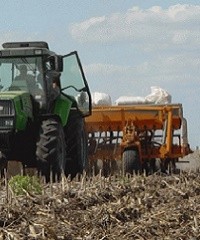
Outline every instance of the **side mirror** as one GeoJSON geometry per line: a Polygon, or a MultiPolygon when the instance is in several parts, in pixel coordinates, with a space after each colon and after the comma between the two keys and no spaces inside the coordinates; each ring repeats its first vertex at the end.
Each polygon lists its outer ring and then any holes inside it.
{"type": "Polygon", "coordinates": [[[64,71],[63,70],[63,60],[62,56],[58,55],[56,56],[55,57],[55,71],[60,72],[64,71]]]}

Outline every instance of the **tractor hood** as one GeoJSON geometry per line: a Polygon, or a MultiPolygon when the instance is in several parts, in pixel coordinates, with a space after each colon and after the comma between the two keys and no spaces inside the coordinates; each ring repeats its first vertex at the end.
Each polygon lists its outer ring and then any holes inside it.
{"type": "MultiPolygon", "coordinates": [[[[20,91],[8,91],[6,92],[1,92],[0,95],[0,119],[14,118],[14,122],[13,122],[11,127],[15,128],[15,130],[21,130],[25,129],[28,119],[33,119],[33,113],[31,97],[29,93],[28,92],[20,91]]],[[[0,127],[4,128],[6,126],[2,125],[4,126],[0,126],[0,127]]]]}

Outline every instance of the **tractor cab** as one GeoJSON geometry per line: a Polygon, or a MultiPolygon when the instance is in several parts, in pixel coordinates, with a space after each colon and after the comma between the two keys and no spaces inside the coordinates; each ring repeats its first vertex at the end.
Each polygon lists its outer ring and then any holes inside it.
{"type": "Polygon", "coordinates": [[[38,105],[41,112],[49,112],[52,107],[52,105],[56,98],[61,95],[67,95],[75,102],[78,109],[79,109],[83,116],[89,115],[91,110],[90,97],[89,89],[87,84],[77,52],[73,52],[64,56],[57,55],[53,52],[49,50],[48,44],[45,42],[16,42],[12,43],[3,43],[3,48],[0,52],[0,92],[11,92],[22,91],[29,92],[32,98],[38,105]]]}

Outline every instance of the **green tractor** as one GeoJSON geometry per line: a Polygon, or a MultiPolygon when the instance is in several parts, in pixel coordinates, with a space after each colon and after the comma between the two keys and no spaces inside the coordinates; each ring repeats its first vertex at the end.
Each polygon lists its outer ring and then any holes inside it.
{"type": "Polygon", "coordinates": [[[1,169],[9,161],[13,160],[22,162],[24,167],[28,167],[37,168],[40,174],[46,177],[49,182],[51,175],[54,180],[59,179],[62,172],[73,177],[78,173],[82,173],[84,169],[87,169],[87,137],[84,124],[84,117],[91,115],[91,95],[89,89],[80,60],[76,51],[63,56],[58,55],[49,50],[47,42],[10,42],[2,44],[3,48],[0,51],[0,163],[1,169]]]}

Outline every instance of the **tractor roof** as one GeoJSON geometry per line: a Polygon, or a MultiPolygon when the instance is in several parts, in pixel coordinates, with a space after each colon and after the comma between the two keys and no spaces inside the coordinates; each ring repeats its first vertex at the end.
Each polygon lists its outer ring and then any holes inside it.
{"type": "Polygon", "coordinates": [[[43,41],[34,41],[32,42],[7,42],[2,44],[3,48],[31,48],[29,47],[44,48],[49,49],[48,43],[47,43],[43,41]]]}
{"type": "Polygon", "coordinates": [[[49,48],[48,43],[41,41],[32,42],[7,42],[2,44],[3,48],[4,49],[0,50],[0,57],[6,57],[29,56],[49,55],[48,56],[56,55],[55,53],[49,50],[49,48]]]}

